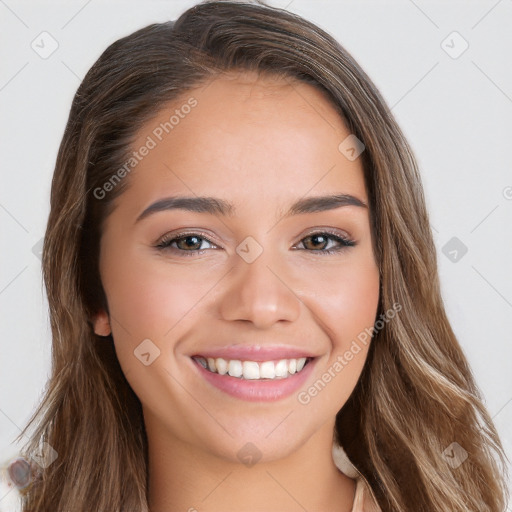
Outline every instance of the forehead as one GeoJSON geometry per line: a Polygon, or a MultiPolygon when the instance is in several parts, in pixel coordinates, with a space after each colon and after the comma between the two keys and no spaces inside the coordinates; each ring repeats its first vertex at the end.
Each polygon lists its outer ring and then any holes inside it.
{"type": "Polygon", "coordinates": [[[147,202],[163,196],[165,192],[228,197],[237,196],[236,202],[248,205],[274,199],[286,202],[286,197],[326,192],[353,193],[365,198],[364,181],[360,159],[351,162],[339,151],[339,145],[350,133],[341,117],[324,92],[309,84],[250,72],[221,75],[200,87],[190,90],[163,108],[139,130],[132,149],[136,150],[151,141],[152,148],[137,165],[137,171],[130,176],[130,187],[147,202]]]}

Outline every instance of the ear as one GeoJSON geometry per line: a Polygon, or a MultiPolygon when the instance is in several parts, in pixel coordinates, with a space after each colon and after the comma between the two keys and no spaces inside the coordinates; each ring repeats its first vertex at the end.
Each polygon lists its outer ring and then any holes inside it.
{"type": "Polygon", "coordinates": [[[97,335],[102,336],[109,336],[111,333],[111,328],[108,314],[102,310],[95,315],[94,315],[93,319],[93,323],[94,331],[97,335]]]}

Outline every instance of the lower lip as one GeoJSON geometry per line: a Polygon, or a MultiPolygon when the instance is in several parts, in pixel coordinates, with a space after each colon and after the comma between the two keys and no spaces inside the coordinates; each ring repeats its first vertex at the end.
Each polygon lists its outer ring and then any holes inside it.
{"type": "Polygon", "coordinates": [[[298,390],[304,383],[312,372],[316,359],[311,359],[301,371],[286,378],[275,379],[271,380],[249,380],[211,372],[193,360],[194,365],[198,368],[199,373],[205,378],[205,380],[218,389],[234,397],[247,401],[257,401],[266,402],[275,401],[286,398],[298,390]]]}

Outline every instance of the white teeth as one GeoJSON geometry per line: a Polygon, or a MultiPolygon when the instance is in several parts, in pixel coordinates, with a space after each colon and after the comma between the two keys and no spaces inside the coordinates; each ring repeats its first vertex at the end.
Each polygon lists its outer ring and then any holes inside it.
{"type": "Polygon", "coordinates": [[[241,377],[243,373],[243,370],[241,361],[237,360],[230,360],[228,364],[228,374],[233,377],[241,377]]]}
{"type": "Polygon", "coordinates": [[[288,370],[287,360],[280,360],[275,366],[275,373],[276,377],[283,377],[287,376],[288,370]]]}
{"type": "Polygon", "coordinates": [[[275,366],[273,362],[272,361],[268,361],[260,364],[260,378],[263,378],[274,379],[276,375],[275,374],[275,366]]]}
{"type": "Polygon", "coordinates": [[[244,379],[259,379],[260,377],[260,369],[258,363],[250,361],[246,361],[244,362],[243,363],[243,375],[244,379]]]}
{"type": "Polygon", "coordinates": [[[288,359],[283,359],[276,361],[257,362],[253,361],[229,360],[221,358],[205,358],[200,356],[195,357],[196,361],[211,372],[249,380],[285,378],[300,372],[304,367],[308,358],[288,359]]]}
{"type": "Polygon", "coordinates": [[[218,358],[214,360],[214,361],[217,371],[220,375],[224,375],[227,373],[228,369],[228,364],[226,360],[221,358],[218,358]]]}

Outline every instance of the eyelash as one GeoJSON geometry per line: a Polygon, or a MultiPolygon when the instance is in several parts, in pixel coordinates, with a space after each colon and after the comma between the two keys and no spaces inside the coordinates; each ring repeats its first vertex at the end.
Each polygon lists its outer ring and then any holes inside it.
{"type": "MultiPolygon", "coordinates": [[[[196,254],[202,254],[206,249],[199,249],[188,251],[170,247],[172,243],[186,238],[190,236],[194,236],[215,246],[215,244],[205,237],[204,233],[196,232],[187,232],[185,233],[180,233],[176,236],[172,235],[172,239],[169,235],[164,235],[159,241],[155,247],[161,251],[170,251],[183,253],[183,256],[192,256],[196,254]]],[[[316,231],[309,234],[300,241],[301,242],[305,239],[319,235],[329,235],[325,238],[334,240],[342,245],[336,249],[314,250],[300,249],[310,252],[317,253],[322,255],[338,253],[356,245],[355,241],[346,237],[326,231],[316,231]]]]}

